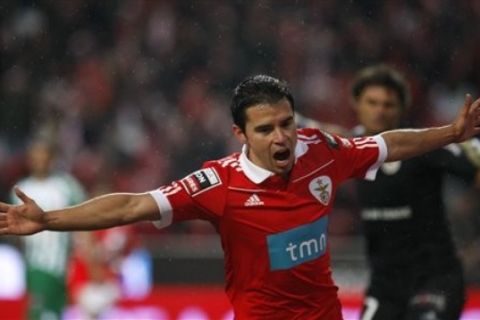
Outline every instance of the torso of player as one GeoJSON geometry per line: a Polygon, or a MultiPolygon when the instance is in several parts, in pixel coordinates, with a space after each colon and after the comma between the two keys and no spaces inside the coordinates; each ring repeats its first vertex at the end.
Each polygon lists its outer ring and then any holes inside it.
{"type": "Polygon", "coordinates": [[[209,220],[217,227],[225,254],[227,293],[234,307],[237,319],[261,319],[270,318],[293,319],[301,314],[306,320],[310,311],[313,318],[338,319],[336,315],[327,315],[330,309],[339,314],[337,289],[331,278],[327,234],[328,216],[334,201],[336,190],[341,181],[353,176],[363,176],[379,157],[378,145],[372,139],[359,142],[365,144],[357,149],[354,142],[331,137],[322,139],[319,130],[307,135],[300,135],[299,144],[303,153],[296,158],[296,162],[287,181],[276,174],[257,182],[245,168],[240,153],[223,159],[206,163],[204,168],[161,190],[168,198],[173,208],[173,221],[200,218],[209,220]],[[192,204],[201,211],[194,214],[192,204]],[[345,168],[345,162],[350,166],[345,168]]]}
{"type": "Polygon", "coordinates": [[[298,171],[294,169],[288,182],[278,176],[273,176],[258,185],[250,181],[242,174],[233,173],[227,190],[225,213],[219,224],[219,230],[225,245],[233,247],[230,251],[242,254],[229,257],[235,264],[244,262],[242,257],[251,256],[244,261],[265,261],[256,265],[265,268],[254,273],[258,275],[275,271],[290,270],[305,263],[313,261],[319,262],[317,258],[328,259],[325,255],[327,251],[327,234],[328,214],[331,208],[336,188],[334,167],[331,160],[299,158],[298,162],[311,161],[308,165],[299,163],[294,168],[305,167],[298,171]]]}
{"type": "MultiPolygon", "coordinates": [[[[257,316],[264,317],[272,310],[280,310],[285,302],[284,297],[298,295],[296,303],[291,306],[292,310],[306,302],[302,299],[308,299],[309,303],[318,304],[336,298],[336,288],[333,283],[329,266],[328,241],[327,237],[328,215],[332,206],[337,182],[334,160],[319,153],[313,151],[311,156],[299,157],[288,181],[275,175],[258,184],[252,183],[238,167],[238,154],[218,162],[217,170],[228,172],[229,180],[225,196],[226,202],[223,216],[218,222],[218,228],[225,253],[227,292],[234,304],[242,305],[241,310],[255,310],[257,316]],[[261,304],[266,307],[262,310],[261,304]]],[[[317,148],[314,144],[309,148],[317,148]]]]}
{"type": "MultiPolygon", "coordinates": [[[[434,164],[442,162],[442,157],[450,157],[447,150],[439,150],[423,156],[404,161],[385,163],[381,166],[374,182],[364,181],[357,181],[357,187],[361,208],[361,215],[364,225],[367,242],[367,249],[373,268],[391,271],[395,268],[401,268],[406,272],[406,266],[415,266],[413,272],[418,274],[420,266],[429,272],[437,269],[441,271],[449,261],[456,264],[454,249],[444,207],[442,190],[444,175],[447,170],[440,165],[434,164]]],[[[465,161],[459,158],[458,162],[465,161]]]]}
{"type": "Polygon", "coordinates": [[[358,191],[362,210],[361,213],[362,220],[373,227],[376,223],[401,225],[403,223],[407,223],[414,219],[413,211],[418,207],[425,203],[432,207],[432,211],[438,211],[441,202],[437,201],[441,194],[441,185],[442,177],[440,172],[436,173],[427,167],[423,166],[419,158],[409,160],[385,163],[380,167],[375,181],[358,181],[358,191]]]}
{"type": "MultiPolygon", "coordinates": [[[[224,216],[219,225],[227,236],[235,235],[236,239],[258,237],[264,239],[269,246],[271,270],[280,270],[289,269],[306,261],[312,260],[326,252],[326,229],[334,188],[327,172],[319,172],[319,175],[303,181],[293,182],[286,182],[275,176],[258,186],[250,186],[246,183],[238,183],[241,178],[228,187],[227,206],[224,216]],[[324,205],[316,197],[323,197],[324,205]],[[301,234],[305,235],[305,239],[297,239],[301,234]],[[235,226],[241,226],[238,230],[235,226]],[[292,232],[291,237],[288,232],[292,232]]],[[[248,244],[248,240],[239,244],[248,244]]]]}

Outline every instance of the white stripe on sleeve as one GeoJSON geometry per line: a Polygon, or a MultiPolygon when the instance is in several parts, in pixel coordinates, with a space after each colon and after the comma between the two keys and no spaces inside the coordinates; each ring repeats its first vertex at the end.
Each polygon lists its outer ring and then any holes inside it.
{"type": "Polygon", "coordinates": [[[376,162],[369,168],[365,175],[365,179],[368,180],[375,180],[376,174],[379,168],[384,162],[387,157],[388,152],[386,144],[383,138],[380,134],[373,136],[373,140],[377,143],[379,151],[378,157],[376,162]]]}
{"type": "Polygon", "coordinates": [[[151,191],[148,193],[153,197],[157,204],[159,208],[160,212],[160,219],[156,221],[153,221],[154,226],[158,228],[159,229],[164,228],[168,226],[172,223],[172,207],[169,200],[168,199],[159,189],[151,191]]]}

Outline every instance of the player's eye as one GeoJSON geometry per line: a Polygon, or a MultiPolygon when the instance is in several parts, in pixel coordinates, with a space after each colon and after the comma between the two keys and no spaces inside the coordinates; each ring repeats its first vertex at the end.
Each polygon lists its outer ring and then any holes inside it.
{"type": "Polygon", "coordinates": [[[294,123],[293,118],[289,118],[289,119],[283,122],[281,126],[284,128],[288,128],[294,123]]]}
{"type": "Polygon", "coordinates": [[[268,125],[269,126],[260,126],[255,128],[255,132],[266,134],[271,132],[273,129],[273,127],[268,125]]]}

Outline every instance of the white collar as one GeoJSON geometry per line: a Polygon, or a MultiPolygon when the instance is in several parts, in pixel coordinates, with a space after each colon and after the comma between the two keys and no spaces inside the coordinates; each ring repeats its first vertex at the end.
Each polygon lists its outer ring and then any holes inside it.
{"type": "MultiPolygon", "coordinates": [[[[268,178],[274,175],[274,173],[259,166],[253,163],[247,156],[247,145],[243,145],[241,154],[239,158],[239,162],[240,166],[245,174],[250,180],[256,184],[260,184],[268,178]]],[[[300,157],[306,153],[308,149],[308,145],[303,142],[298,140],[295,149],[295,162],[300,157]]]]}

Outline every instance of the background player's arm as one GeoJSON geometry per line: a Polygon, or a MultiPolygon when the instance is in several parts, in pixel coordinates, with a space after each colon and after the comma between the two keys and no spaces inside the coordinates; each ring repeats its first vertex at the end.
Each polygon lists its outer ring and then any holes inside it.
{"type": "Polygon", "coordinates": [[[17,195],[23,202],[23,204],[16,206],[4,203],[0,203],[0,235],[5,234],[30,234],[45,230],[69,231],[74,230],[91,230],[105,228],[127,224],[143,220],[158,220],[160,217],[159,209],[153,197],[147,193],[134,194],[126,193],[122,193],[110,194],[91,199],[78,205],[62,209],[45,212],[30,198],[17,188],[15,191],[17,195]]]}
{"type": "Polygon", "coordinates": [[[461,109],[454,122],[447,126],[424,129],[403,129],[388,131],[381,134],[385,141],[388,151],[388,155],[386,161],[404,160],[439,148],[451,143],[460,142],[480,133],[480,98],[472,103],[471,95],[467,95],[464,105],[461,109]]]}

